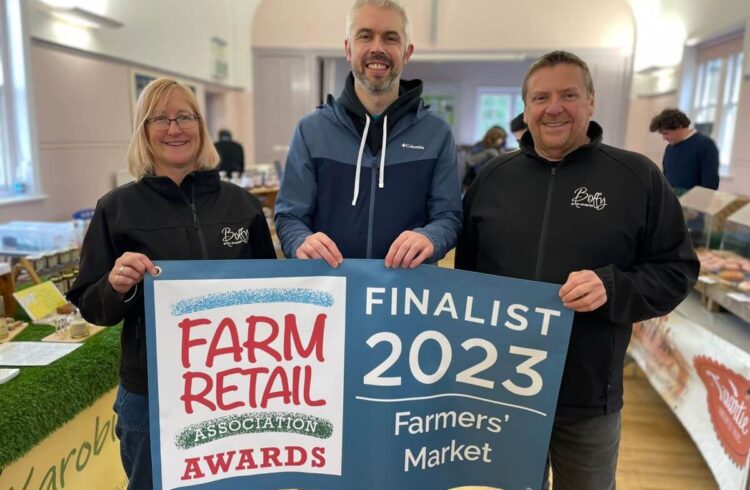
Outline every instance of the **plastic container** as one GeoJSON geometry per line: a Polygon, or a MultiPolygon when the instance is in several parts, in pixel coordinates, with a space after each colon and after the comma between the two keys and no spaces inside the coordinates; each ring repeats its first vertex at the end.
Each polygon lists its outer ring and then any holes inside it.
{"type": "Polygon", "coordinates": [[[76,246],[76,231],[73,221],[63,222],[48,222],[14,221],[0,226],[0,252],[4,252],[34,254],[38,252],[47,252],[62,249],[67,249],[76,246]]]}

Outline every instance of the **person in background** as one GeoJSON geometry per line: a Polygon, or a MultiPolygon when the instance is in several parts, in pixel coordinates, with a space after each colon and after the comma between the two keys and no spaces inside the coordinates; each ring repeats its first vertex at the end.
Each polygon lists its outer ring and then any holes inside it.
{"type": "Polygon", "coordinates": [[[449,125],[426,109],[420,97],[423,86],[420,80],[401,80],[399,75],[415,49],[410,40],[409,18],[400,3],[393,0],[357,0],[349,13],[344,48],[352,69],[339,99],[328,96],[326,103],[300,121],[293,136],[275,209],[276,228],[286,257],[305,259],[323,259],[334,268],[345,258],[384,258],[386,267],[416,267],[424,261],[436,262],[455,245],[461,222],[461,208],[456,149],[449,125]]]}
{"type": "Polygon", "coordinates": [[[242,145],[232,139],[232,135],[230,131],[222,128],[219,132],[219,141],[214,143],[215,147],[220,159],[218,170],[225,172],[227,177],[232,177],[234,173],[237,177],[244,172],[244,151],[242,145]]]}
{"type": "Polygon", "coordinates": [[[716,190],[719,185],[719,151],[713,140],[689,127],[691,122],[687,115],[677,109],[665,109],[651,120],[649,128],[651,132],[658,132],[668,144],[663,157],[663,171],[668,181],[679,195],[695,186],[699,186],[716,190]]]}
{"type": "Polygon", "coordinates": [[[527,130],[527,125],[524,119],[524,114],[520,113],[512,120],[510,124],[510,128],[511,132],[516,140],[520,143],[521,139],[523,135],[527,130]]]}
{"type": "Polygon", "coordinates": [[[686,228],[680,204],[657,166],[644,156],[602,144],[603,129],[591,119],[595,109],[594,86],[587,64],[574,54],[556,50],[539,58],[527,71],[522,90],[528,132],[522,136],[520,151],[507,153],[487,164],[464,198],[464,225],[456,251],[456,268],[563,285],[558,292],[564,306],[575,312],[548,452],[555,490],[614,490],[623,401],[623,365],[633,323],[670,313],[686,296],[697,279],[699,265],[686,228]]]}
{"type": "Polygon", "coordinates": [[[492,126],[485,134],[484,138],[480,142],[483,148],[481,151],[474,152],[467,156],[465,160],[465,171],[462,184],[465,191],[468,188],[480,172],[484,164],[503,153],[507,134],[505,130],[499,126],[492,126]]]}
{"type": "Polygon", "coordinates": [[[214,170],[219,160],[191,89],[171,79],[161,78],[150,82],[140,96],[136,110],[136,125],[127,156],[129,171],[137,180],[117,188],[100,198],[82,245],[79,276],[66,297],[79,308],[85,320],[98,325],[115,325],[123,320],[121,339],[120,383],[114,407],[118,417],[116,433],[120,440],[121,460],[131,489],[152,489],[152,470],[150,449],[144,297],[142,284],[145,273],[156,274],[154,260],[243,259],[272,259],[275,254],[266,220],[257,199],[239,187],[220,181],[218,171],[214,170]]]}

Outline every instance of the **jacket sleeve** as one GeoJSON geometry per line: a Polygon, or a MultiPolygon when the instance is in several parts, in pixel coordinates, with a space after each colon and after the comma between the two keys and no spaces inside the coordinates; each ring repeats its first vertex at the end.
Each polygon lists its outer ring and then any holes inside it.
{"type": "Polygon", "coordinates": [[[423,227],[412,230],[428,236],[434,246],[434,253],[429,261],[434,263],[444,257],[448,251],[455,246],[461,226],[462,212],[456,147],[450,130],[446,128],[446,133],[433,174],[427,205],[428,211],[428,223],[423,227]]]}
{"type": "Polygon", "coordinates": [[[317,180],[311,157],[298,124],[291,142],[279,192],[275,206],[275,226],[285,257],[294,258],[298,248],[304,241],[307,236],[311,235],[312,219],[315,209],[317,190],[317,180]]]}
{"type": "Polygon", "coordinates": [[[108,275],[117,258],[106,217],[100,202],[98,204],[85,236],[81,252],[79,274],[72,288],[67,294],[67,298],[78,307],[82,316],[88,321],[98,325],[110,326],[119,323],[124,317],[127,310],[137,302],[131,300],[136,292],[137,285],[125,295],[121,295],[113,289],[108,280],[108,275]]]}
{"type": "Polygon", "coordinates": [[[613,322],[623,324],[641,321],[670,313],[688,294],[698,276],[699,264],[688,233],[679,201],[660,172],[655,167],[650,176],[651,190],[649,196],[645,230],[639,241],[636,263],[626,270],[610,265],[594,270],[604,283],[608,300],[600,312],[613,322]]]}
{"type": "Polygon", "coordinates": [[[717,190],[719,185],[719,152],[717,147],[712,140],[708,139],[705,144],[700,156],[701,160],[701,177],[699,185],[711,189],[717,190]]]}
{"type": "Polygon", "coordinates": [[[456,248],[454,268],[469,271],[476,271],[477,258],[478,252],[478,238],[475,223],[472,216],[472,207],[478,193],[478,189],[482,180],[479,176],[466,193],[463,200],[463,224],[456,248]]]}

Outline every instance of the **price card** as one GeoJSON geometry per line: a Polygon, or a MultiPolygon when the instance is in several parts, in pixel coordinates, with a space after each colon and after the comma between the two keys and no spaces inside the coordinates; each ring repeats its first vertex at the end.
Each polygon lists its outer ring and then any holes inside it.
{"type": "Polygon", "coordinates": [[[62,294],[52,282],[49,281],[24,289],[13,294],[15,298],[34,323],[40,319],[55,313],[58,306],[66,305],[67,301],[62,294]]]}
{"type": "Polygon", "coordinates": [[[719,281],[713,277],[705,275],[702,275],[698,277],[698,281],[705,284],[710,285],[716,284],[719,281]]]}
{"type": "Polygon", "coordinates": [[[728,297],[738,302],[750,302],[750,297],[746,294],[742,293],[732,292],[733,293],[728,293],[727,296],[728,297]]]}

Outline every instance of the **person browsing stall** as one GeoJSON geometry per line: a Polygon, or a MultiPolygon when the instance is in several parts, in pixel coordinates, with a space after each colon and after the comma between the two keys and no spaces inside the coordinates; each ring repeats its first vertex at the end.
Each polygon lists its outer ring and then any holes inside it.
{"type": "Polygon", "coordinates": [[[549,457],[555,490],[614,490],[623,401],[623,364],[633,322],[667,314],[685,298],[696,280],[699,267],[676,196],[656,165],[642,155],[602,144],[603,129],[591,119],[595,108],[594,87],[588,65],[575,54],[556,50],[539,58],[528,70],[523,83],[524,117],[529,129],[521,140],[521,150],[505,154],[487,164],[464,198],[464,226],[456,252],[456,268],[563,285],[558,292],[564,306],[575,312],[549,447],[549,457]]]}
{"type": "Polygon", "coordinates": [[[131,489],[150,489],[152,485],[147,379],[144,297],[142,283],[145,274],[156,274],[154,260],[249,259],[272,259],[275,255],[266,220],[257,199],[238,186],[220,181],[216,166],[219,160],[192,90],[173,80],[162,78],[148,84],[139,98],[136,110],[135,128],[127,156],[129,171],[137,180],[111,191],[99,200],[82,246],[79,276],[66,297],[78,307],[87,321],[100,325],[114,325],[123,321],[121,340],[120,382],[114,407],[118,417],[116,433],[120,441],[121,459],[131,489]]]}
{"type": "Polygon", "coordinates": [[[461,209],[455,144],[448,125],[426,109],[420,97],[423,86],[420,80],[400,80],[401,71],[412,55],[414,48],[410,41],[409,20],[403,7],[394,0],[357,0],[349,14],[344,45],[346,57],[352,66],[343,91],[338,100],[329,95],[325,104],[299,122],[292,139],[275,210],[276,229],[286,257],[305,259],[322,259],[335,268],[345,258],[383,258],[387,267],[415,267],[425,261],[436,262],[455,245],[461,222],[461,209]]]}
{"type": "Polygon", "coordinates": [[[719,150],[711,138],[700,133],[690,127],[691,120],[682,112],[677,109],[665,109],[651,120],[650,127],[650,132],[658,132],[668,144],[663,157],[663,170],[666,177],[676,192],[683,193],[695,186],[699,186],[716,190],[719,185],[719,150]]]}

